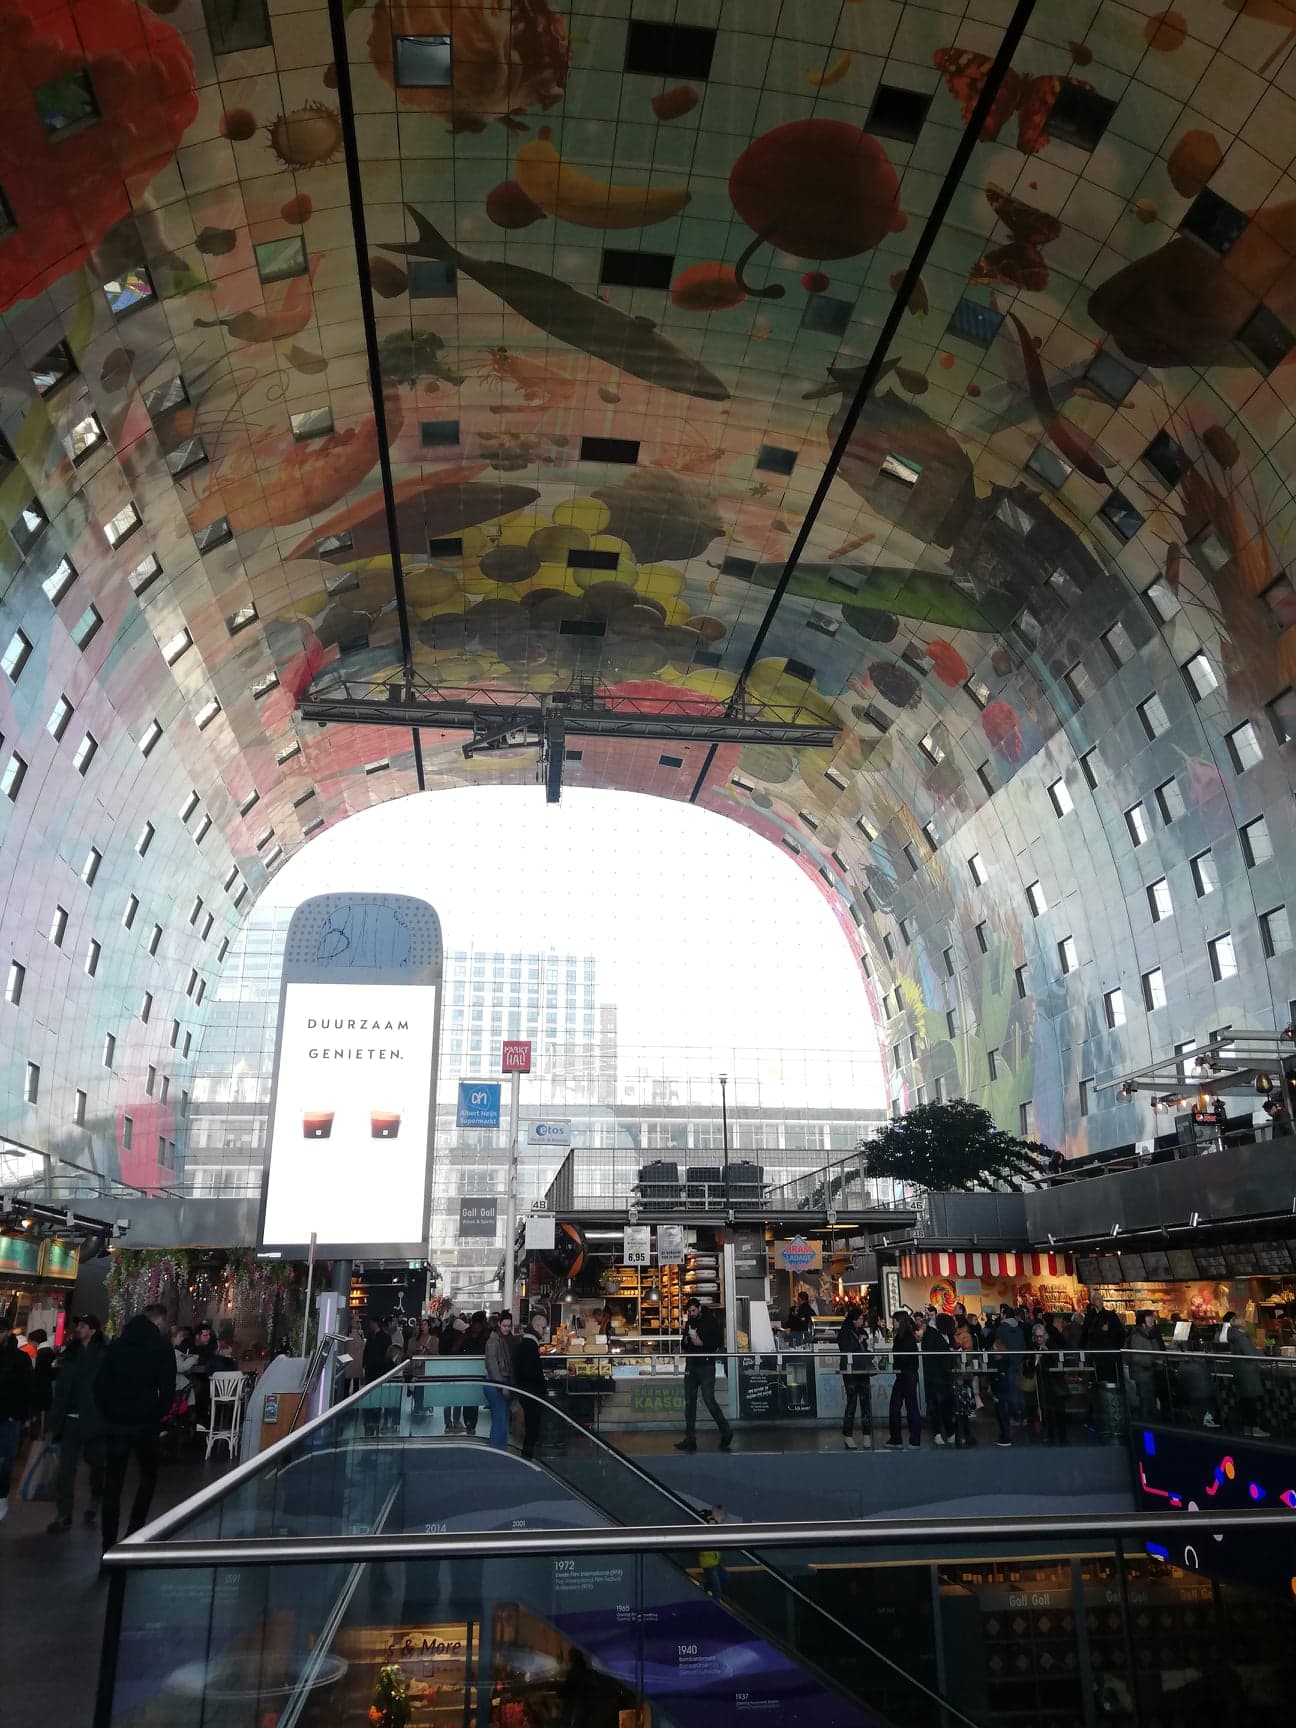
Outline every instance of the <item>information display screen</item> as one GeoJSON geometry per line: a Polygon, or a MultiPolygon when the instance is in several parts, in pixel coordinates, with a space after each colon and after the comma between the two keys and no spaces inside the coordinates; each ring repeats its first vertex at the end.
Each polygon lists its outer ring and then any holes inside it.
{"type": "Polygon", "coordinates": [[[1171,1265],[1169,1256],[1165,1251],[1149,1249],[1144,1252],[1143,1257],[1147,1279],[1154,1281],[1167,1280],[1172,1277],[1171,1265]]]}
{"type": "Polygon", "coordinates": [[[1171,1278],[1177,1281],[1195,1280],[1199,1275],[1197,1258],[1191,1249],[1171,1249],[1168,1253],[1168,1257],[1171,1278]]]}
{"type": "Polygon", "coordinates": [[[425,1237],[437,987],[421,985],[289,981],[285,986],[261,1238],[265,1249],[302,1252],[316,1234],[318,1254],[420,1250],[425,1237]]]}

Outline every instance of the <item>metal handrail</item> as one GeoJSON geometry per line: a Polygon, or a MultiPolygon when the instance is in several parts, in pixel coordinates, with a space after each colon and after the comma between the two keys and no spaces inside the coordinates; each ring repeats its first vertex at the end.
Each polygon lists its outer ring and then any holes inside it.
{"type": "Polygon", "coordinates": [[[356,1406],[377,1387],[387,1385],[404,1376],[406,1364],[401,1363],[377,1380],[368,1383],[318,1416],[199,1490],[189,1498],[124,1539],[124,1543],[135,1545],[160,1543],[170,1530],[190,1521],[194,1516],[220,1501],[251,1479],[265,1472],[271,1461],[298,1448],[304,1438],[321,1429],[351,1407],[356,1406]]]}
{"type": "Polygon", "coordinates": [[[160,1544],[138,1532],[104,1554],[103,1565],[110,1570],[270,1563],[305,1564],[326,1561],[405,1561],[416,1559],[525,1557],[628,1552],[690,1552],[704,1545],[746,1549],[813,1547],[882,1547],[889,1544],[985,1541],[1060,1540],[1070,1545],[1083,1538],[1143,1538],[1153,1530],[1220,1532],[1280,1526],[1296,1531],[1296,1519],[1287,1512],[1238,1510],[1158,1513],[1019,1515],[957,1519],[871,1519],[859,1522],[710,1524],[513,1531],[226,1539],[160,1544]]]}

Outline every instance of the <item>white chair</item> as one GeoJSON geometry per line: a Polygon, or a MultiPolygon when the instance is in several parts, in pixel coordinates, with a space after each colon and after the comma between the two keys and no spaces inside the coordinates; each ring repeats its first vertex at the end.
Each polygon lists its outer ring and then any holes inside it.
{"type": "Polygon", "coordinates": [[[231,1460],[239,1450],[244,1406],[244,1392],[246,1377],[242,1372],[223,1372],[212,1375],[210,1383],[210,1417],[207,1431],[205,1459],[209,1459],[217,1443],[225,1443],[231,1460]]]}

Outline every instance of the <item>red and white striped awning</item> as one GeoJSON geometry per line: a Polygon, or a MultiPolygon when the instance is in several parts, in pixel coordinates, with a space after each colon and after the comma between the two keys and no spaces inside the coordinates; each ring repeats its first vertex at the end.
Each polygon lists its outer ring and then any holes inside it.
{"type": "Polygon", "coordinates": [[[1022,1277],[1032,1278],[1069,1276],[1074,1274],[1073,1257],[1067,1253],[1002,1251],[938,1251],[900,1255],[900,1272],[905,1277],[1001,1278],[1022,1277]]]}

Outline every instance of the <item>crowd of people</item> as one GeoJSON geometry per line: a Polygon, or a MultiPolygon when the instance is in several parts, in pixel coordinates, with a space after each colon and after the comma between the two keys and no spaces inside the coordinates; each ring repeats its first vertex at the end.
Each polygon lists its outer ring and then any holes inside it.
{"type": "Polygon", "coordinates": [[[23,1445],[55,1447],[53,1494],[55,1512],[46,1533],[59,1536],[73,1529],[77,1485],[84,1465],[89,1493],[83,1522],[99,1526],[105,1550],[117,1541],[126,1475],[133,1458],[138,1478],[127,1527],[128,1535],[145,1524],[154,1494],[164,1444],[201,1434],[209,1420],[212,1375],[239,1369],[233,1354],[233,1326],[226,1322],[218,1333],[208,1322],[172,1327],[165,1306],[152,1303],[126,1324],[110,1344],[94,1313],[69,1318],[58,1350],[38,1328],[23,1338],[0,1321],[0,1520],[5,1517],[23,1445]]]}
{"type": "MultiPolygon", "coordinates": [[[[523,1457],[532,1458],[539,1438],[547,1389],[540,1353],[548,1338],[547,1322],[540,1311],[533,1312],[519,1330],[510,1312],[489,1316],[483,1309],[442,1321],[425,1318],[415,1321],[401,1314],[386,1322],[371,1316],[366,1323],[358,1370],[365,1385],[371,1385],[404,1363],[411,1379],[417,1359],[454,1356],[464,1358],[465,1379],[484,1373],[483,1394],[490,1419],[489,1442],[499,1450],[507,1446],[512,1406],[521,1406],[523,1457]]],[[[476,1434],[480,1407],[476,1401],[444,1406],[444,1431],[451,1434],[476,1434]]],[[[385,1412],[377,1403],[361,1412],[364,1429],[371,1436],[379,1433],[385,1412]]],[[[426,1386],[415,1384],[412,1393],[414,1415],[417,1420],[426,1417],[426,1386]]]]}
{"type": "MultiPolygon", "coordinates": [[[[1099,1295],[1082,1312],[1053,1313],[1003,1302],[997,1312],[973,1316],[961,1301],[950,1314],[929,1306],[924,1312],[898,1311],[890,1327],[860,1306],[849,1309],[836,1337],[846,1399],[841,1431],[846,1449],[853,1449],[857,1411],[867,1432],[870,1425],[870,1379],[877,1368],[890,1367],[895,1373],[888,1409],[890,1451],[923,1444],[918,1382],[921,1374],[932,1441],[936,1447],[974,1445],[974,1415],[993,1404],[999,1447],[1009,1447],[1022,1437],[1052,1445],[1067,1445],[1074,1389],[1069,1377],[1088,1362],[1093,1383],[1090,1401],[1120,1400],[1122,1384],[1134,1417],[1149,1420],[1174,1414],[1206,1428],[1218,1427],[1216,1379],[1204,1345],[1167,1353],[1155,1311],[1142,1309],[1129,1330],[1099,1295]]],[[[1262,1388],[1253,1329],[1230,1312],[1209,1347],[1226,1355],[1244,1435],[1269,1438],[1261,1423],[1262,1388]]]]}

